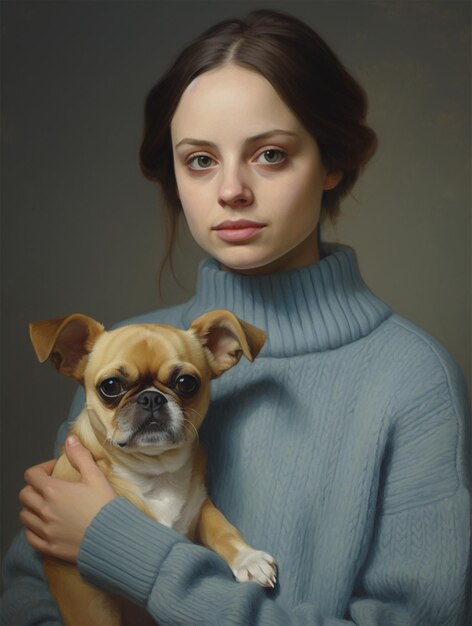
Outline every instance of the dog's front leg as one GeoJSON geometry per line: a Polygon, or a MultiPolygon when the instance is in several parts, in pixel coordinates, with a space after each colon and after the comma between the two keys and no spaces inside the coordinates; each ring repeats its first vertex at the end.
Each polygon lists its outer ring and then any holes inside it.
{"type": "Polygon", "coordinates": [[[208,497],[202,506],[197,526],[197,539],[204,545],[213,550],[226,560],[238,582],[254,581],[265,587],[274,587],[276,579],[276,565],[273,557],[262,551],[256,550],[247,544],[238,531],[215,506],[208,497]]]}

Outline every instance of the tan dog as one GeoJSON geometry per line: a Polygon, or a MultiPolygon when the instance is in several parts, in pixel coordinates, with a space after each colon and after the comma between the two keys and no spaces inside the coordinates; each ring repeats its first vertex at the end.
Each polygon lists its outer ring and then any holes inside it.
{"type": "MultiPolygon", "coordinates": [[[[235,365],[243,354],[252,362],[266,340],[262,331],[240,320],[228,311],[220,310],[207,313],[195,320],[187,331],[164,325],[152,324],[135,324],[106,332],[101,324],[87,316],[75,314],[63,319],[38,322],[30,324],[31,339],[39,360],[43,362],[49,358],[59,371],[85,385],[86,405],[71,429],[91,452],[95,460],[118,494],[125,497],[149,516],[214,550],[226,560],[238,581],[253,580],[264,586],[275,586],[275,563],[271,556],[248,546],[237,531],[215,507],[209,499],[204,486],[205,461],[197,441],[197,432],[209,405],[211,380],[235,365]]],[[[50,587],[67,626],[119,625],[153,623],[147,613],[124,600],[106,594],[82,580],[75,565],[46,557],[44,564],[50,587]]],[[[55,466],[54,475],[75,482],[80,476],[63,453],[55,466]]]]}

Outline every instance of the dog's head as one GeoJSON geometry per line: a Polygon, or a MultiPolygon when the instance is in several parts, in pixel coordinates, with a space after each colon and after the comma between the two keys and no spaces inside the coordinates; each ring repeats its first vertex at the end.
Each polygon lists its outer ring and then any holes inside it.
{"type": "Polygon", "coordinates": [[[257,355],[265,342],[264,332],[240,320],[228,310],[219,310],[206,313],[193,322],[188,330],[157,324],[136,324],[126,326],[107,332],[101,324],[86,315],[74,314],[62,319],[30,323],[30,336],[39,361],[43,362],[49,359],[60,372],[77,380],[85,387],[88,413],[93,427],[100,440],[108,442],[124,451],[154,454],[176,447],[193,440],[207,410],[210,396],[210,381],[235,365],[244,354],[251,362],[257,355]]]}

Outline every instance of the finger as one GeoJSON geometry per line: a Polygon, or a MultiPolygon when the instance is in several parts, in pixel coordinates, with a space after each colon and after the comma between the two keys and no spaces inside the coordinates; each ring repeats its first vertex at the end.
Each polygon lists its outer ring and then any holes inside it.
{"type": "Polygon", "coordinates": [[[38,551],[44,554],[51,554],[51,550],[48,541],[26,528],[25,533],[26,538],[29,544],[33,549],[38,551]]]}
{"type": "Polygon", "coordinates": [[[19,516],[20,522],[24,525],[26,530],[34,534],[41,539],[46,540],[46,534],[44,530],[44,522],[33,512],[29,509],[23,508],[20,512],[19,516]]]}
{"type": "Polygon", "coordinates": [[[56,460],[50,460],[48,461],[29,468],[25,471],[24,478],[27,483],[39,491],[42,491],[47,484],[50,484],[51,476],[54,467],[56,463],[56,460]]]}
{"type": "Polygon", "coordinates": [[[19,494],[19,498],[20,502],[33,511],[39,513],[44,501],[43,497],[31,486],[26,486],[21,490],[19,494]]]}
{"type": "Polygon", "coordinates": [[[65,451],[68,459],[72,466],[81,474],[84,479],[95,476],[98,474],[102,475],[92,455],[88,449],[84,447],[80,441],[76,436],[72,435],[67,438],[65,444],[65,451]]]}

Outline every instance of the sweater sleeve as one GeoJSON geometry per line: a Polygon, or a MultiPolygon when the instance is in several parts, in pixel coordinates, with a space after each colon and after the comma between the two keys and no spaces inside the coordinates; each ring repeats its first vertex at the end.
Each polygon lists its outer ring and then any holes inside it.
{"type": "Polygon", "coordinates": [[[321,613],[315,599],[298,606],[282,606],[275,594],[252,583],[235,583],[226,564],[210,550],[191,543],[173,531],[149,519],[123,499],[116,499],[101,510],[87,530],[79,556],[79,567],[82,574],[90,582],[114,591],[145,607],[159,624],[179,626],[199,624],[273,626],[338,626],[350,624],[360,626],[465,626],[464,599],[467,588],[469,533],[469,498],[465,467],[463,426],[468,414],[467,399],[461,378],[444,370],[444,383],[447,393],[436,394],[431,383],[419,389],[412,380],[412,394],[404,393],[392,431],[391,448],[387,451],[382,471],[376,515],[373,525],[370,549],[353,580],[352,596],[346,599],[346,610],[342,619],[321,613]]]}
{"type": "Polygon", "coordinates": [[[418,544],[415,552],[407,555],[401,545],[403,538],[397,527],[405,528],[405,519],[392,518],[383,523],[371,561],[364,576],[365,595],[351,598],[349,613],[344,620],[320,614],[315,602],[290,608],[280,606],[269,592],[255,584],[235,582],[225,563],[208,549],[192,544],[176,533],[152,521],[123,499],[115,499],[101,511],[87,532],[79,557],[79,565],[82,575],[90,582],[114,591],[145,607],[160,624],[179,626],[200,624],[220,626],[240,625],[269,626],[333,626],[337,625],[406,626],[466,626],[462,620],[464,585],[464,571],[467,566],[466,544],[458,538],[454,528],[466,522],[465,493],[459,493],[437,504],[407,514],[406,526],[424,537],[418,544]],[[425,521],[436,517],[441,521],[429,532],[424,527],[425,521]],[[442,562],[456,565],[442,569],[442,562]],[[387,566],[383,560],[387,552],[389,560],[387,566]],[[391,552],[397,553],[395,561],[391,559],[391,552]],[[450,531],[438,532],[439,526],[450,531]],[[437,538],[440,544],[432,545],[437,538]],[[394,540],[395,531],[400,535],[394,540]]]}
{"type": "MultiPolygon", "coordinates": [[[[60,613],[50,593],[47,581],[44,575],[40,555],[27,543],[24,531],[20,531],[10,546],[3,563],[3,574],[4,592],[1,600],[0,617],[0,625],[5,626],[59,626],[63,623],[60,613]]],[[[59,430],[55,445],[56,455],[59,451],[59,446],[63,444],[70,422],[74,420],[83,405],[83,393],[80,389],[75,396],[70,411],[68,421],[62,424],[59,430]]]]}
{"type": "Polygon", "coordinates": [[[442,347],[429,337],[415,364],[419,377],[414,370],[406,370],[395,403],[397,408],[383,464],[378,503],[378,521],[375,527],[370,551],[360,575],[351,607],[351,613],[356,623],[404,624],[467,626],[471,623],[465,616],[466,595],[469,591],[470,505],[469,457],[467,432],[470,421],[469,403],[464,379],[456,364],[442,347]]]}
{"type": "Polygon", "coordinates": [[[60,614],[50,593],[43,572],[40,556],[27,543],[23,530],[18,534],[10,547],[3,564],[3,577],[5,590],[1,601],[0,622],[1,626],[60,626],[62,622],[60,614]]]}

